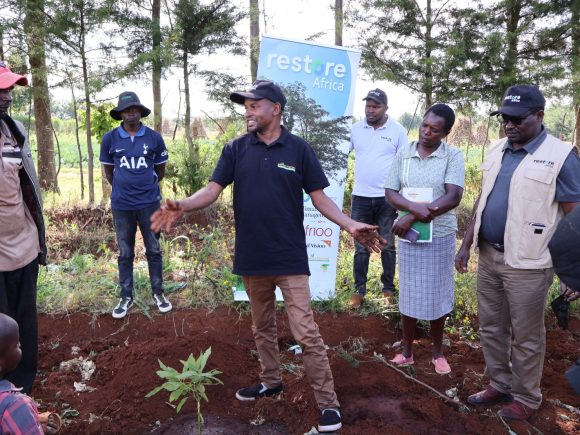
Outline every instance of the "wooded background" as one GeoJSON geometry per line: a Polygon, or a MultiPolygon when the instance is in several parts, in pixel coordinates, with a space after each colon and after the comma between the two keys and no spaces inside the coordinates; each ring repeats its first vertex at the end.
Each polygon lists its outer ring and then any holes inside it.
{"type": "MultiPolygon", "coordinates": [[[[44,190],[58,191],[55,151],[55,120],[60,115],[51,100],[51,89],[69,88],[72,111],[76,125],[80,171],[83,178],[83,155],[86,159],[90,203],[94,202],[95,142],[109,129],[108,110],[96,96],[105,89],[120,83],[135,80],[150,82],[153,96],[153,128],[162,132],[163,118],[161,80],[170,68],[180,67],[180,103],[185,109],[177,117],[191,153],[196,153],[192,132],[190,80],[204,80],[209,98],[223,104],[225,115],[234,113],[228,95],[234,89],[243,88],[256,77],[261,22],[271,0],[138,0],[0,0],[0,59],[7,61],[12,70],[31,77],[31,87],[15,91],[13,111],[33,118],[36,137],[38,173],[44,190]],[[250,70],[238,77],[223,71],[201,70],[198,66],[200,58],[225,53],[235,62],[245,56],[250,58],[250,70]],[[237,30],[239,21],[249,26],[249,38],[241,36],[237,30]],[[82,142],[78,135],[82,130],[86,136],[82,142]]],[[[361,70],[374,80],[386,80],[405,87],[419,97],[423,109],[436,101],[448,102],[466,115],[489,110],[498,105],[506,88],[515,83],[536,83],[547,96],[572,109],[574,121],[570,137],[577,146],[580,141],[580,0],[477,0],[468,2],[424,0],[334,0],[328,2],[328,13],[335,16],[335,44],[342,45],[344,34],[351,35],[345,45],[362,49],[361,70]]],[[[312,41],[321,35],[313,28],[312,41]]]]}

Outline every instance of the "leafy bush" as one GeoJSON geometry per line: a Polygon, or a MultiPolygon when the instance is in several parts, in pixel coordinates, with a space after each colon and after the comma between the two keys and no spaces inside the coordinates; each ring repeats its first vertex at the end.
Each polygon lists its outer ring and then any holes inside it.
{"type": "Polygon", "coordinates": [[[189,196],[206,185],[221,154],[221,150],[226,143],[240,133],[240,123],[231,123],[225,132],[216,139],[198,139],[194,141],[194,150],[188,149],[187,143],[184,138],[168,141],[168,146],[170,157],[167,165],[166,174],[167,179],[175,196],[189,196]]]}

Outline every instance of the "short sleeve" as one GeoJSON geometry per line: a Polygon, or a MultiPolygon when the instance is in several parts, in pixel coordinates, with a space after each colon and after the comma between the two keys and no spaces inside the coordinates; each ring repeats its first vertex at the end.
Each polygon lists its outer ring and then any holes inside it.
{"type": "Polygon", "coordinates": [[[302,168],[303,172],[302,185],[304,191],[308,194],[316,190],[324,189],[330,185],[318,159],[313,149],[309,144],[305,143],[305,148],[303,158],[303,164],[302,168]]]}
{"type": "Polygon", "coordinates": [[[403,126],[400,130],[400,133],[398,142],[397,147],[397,151],[401,149],[407,148],[409,144],[406,132],[403,126]]]}
{"type": "Polygon", "coordinates": [[[556,200],[559,202],[580,202],[580,158],[574,151],[570,151],[558,175],[556,182],[556,200]]]}
{"type": "Polygon", "coordinates": [[[162,136],[157,132],[155,132],[156,142],[156,151],[154,163],[156,165],[163,164],[168,161],[168,152],[164,141],[162,136]]]}
{"type": "Polygon", "coordinates": [[[448,161],[444,182],[446,184],[453,184],[463,188],[465,183],[465,165],[463,156],[460,150],[454,148],[450,148],[450,152],[448,157],[448,161]]]}
{"type": "Polygon", "coordinates": [[[235,164],[234,147],[233,142],[229,142],[223,147],[221,155],[215,168],[210,180],[224,187],[226,187],[234,181],[235,164]]]}
{"type": "Polygon", "coordinates": [[[115,130],[112,131],[105,134],[102,139],[100,149],[100,155],[99,159],[102,164],[110,165],[114,165],[114,161],[112,156],[110,152],[110,148],[111,144],[112,134],[115,130]]]}
{"type": "Polygon", "coordinates": [[[398,192],[401,188],[401,184],[400,180],[403,155],[403,150],[408,147],[400,147],[396,154],[395,158],[393,160],[391,165],[390,170],[387,175],[384,188],[394,190],[398,192]]]}

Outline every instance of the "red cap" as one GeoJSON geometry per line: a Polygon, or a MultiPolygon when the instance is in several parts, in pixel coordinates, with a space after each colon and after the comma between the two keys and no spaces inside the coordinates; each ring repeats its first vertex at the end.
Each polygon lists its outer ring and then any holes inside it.
{"type": "Polygon", "coordinates": [[[2,62],[0,62],[0,89],[6,89],[10,88],[16,84],[19,85],[24,86],[28,85],[28,79],[24,76],[14,73],[2,62]]]}

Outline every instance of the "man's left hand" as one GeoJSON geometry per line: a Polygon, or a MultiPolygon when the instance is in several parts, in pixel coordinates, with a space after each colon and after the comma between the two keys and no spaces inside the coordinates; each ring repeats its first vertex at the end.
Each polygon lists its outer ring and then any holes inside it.
{"type": "Polygon", "coordinates": [[[561,294],[567,302],[571,302],[579,298],[580,298],[580,291],[576,291],[569,287],[564,283],[560,281],[560,290],[561,294]]]}
{"type": "Polygon", "coordinates": [[[363,223],[357,222],[349,229],[349,233],[370,252],[381,252],[383,248],[388,245],[388,241],[381,236],[378,232],[378,226],[369,225],[363,223]]]}

